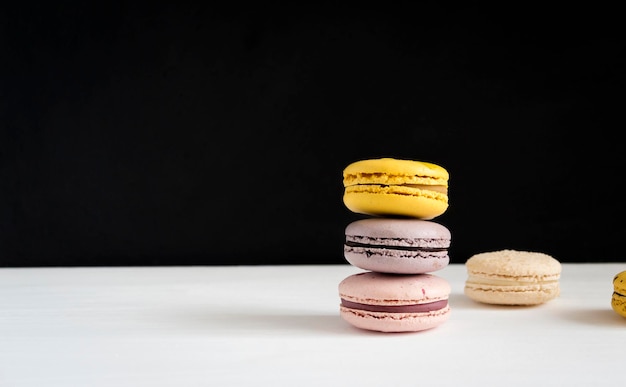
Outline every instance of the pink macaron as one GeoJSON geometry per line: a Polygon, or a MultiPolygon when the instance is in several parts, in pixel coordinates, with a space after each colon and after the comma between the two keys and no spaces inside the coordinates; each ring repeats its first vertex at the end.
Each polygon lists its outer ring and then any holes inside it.
{"type": "Polygon", "coordinates": [[[432,272],[442,269],[448,265],[449,261],[448,249],[451,241],[451,233],[446,227],[438,223],[430,221],[410,218],[367,218],[351,222],[345,230],[344,256],[349,263],[365,270],[387,273],[406,274],[418,274],[432,272]]]}
{"type": "Polygon", "coordinates": [[[340,316],[351,325],[361,329],[384,332],[409,332],[420,331],[436,327],[449,319],[450,311],[448,300],[451,288],[446,279],[430,274],[400,275],[374,272],[364,272],[349,276],[339,283],[338,289],[341,300],[340,311],[340,316]]]}

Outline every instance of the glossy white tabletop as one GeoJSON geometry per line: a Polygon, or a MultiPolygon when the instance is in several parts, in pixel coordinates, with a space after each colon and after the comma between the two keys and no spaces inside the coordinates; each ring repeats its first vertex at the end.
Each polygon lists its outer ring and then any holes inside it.
{"type": "Polygon", "coordinates": [[[339,319],[337,285],[343,278],[363,270],[347,265],[293,266],[233,266],[74,268],[0,268],[0,387],[103,386],[403,386],[455,385],[460,386],[616,386],[625,381],[626,320],[611,310],[612,276],[626,269],[626,263],[598,264],[563,264],[560,298],[537,307],[501,307],[477,304],[464,296],[465,267],[457,263],[433,274],[447,279],[452,286],[450,319],[438,328],[416,333],[388,334],[358,330],[339,319]]]}

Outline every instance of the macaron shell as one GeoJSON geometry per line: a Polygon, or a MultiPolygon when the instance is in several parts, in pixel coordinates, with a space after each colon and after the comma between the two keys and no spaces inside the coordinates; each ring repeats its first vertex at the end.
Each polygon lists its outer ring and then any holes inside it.
{"type": "Polygon", "coordinates": [[[447,185],[449,174],[446,169],[438,165],[427,162],[411,160],[390,158],[381,158],[377,159],[370,159],[357,161],[350,164],[343,170],[344,186],[367,183],[392,184],[410,183],[417,184],[447,185]]]}
{"type": "Polygon", "coordinates": [[[387,186],[372,186],[368,187],[362,186],[354,186],[352,187],[347,187],[343,196],[343,202],[348,209],[353,212],[367,215],[378,216],[408,216],[426,220],[430,220],[444,213],[448,207],[448,200],[447,196],[436,192],[417,189],[405,189],[401,187],[387,186]]]}
{"type": "Polygon", "coordinates": [[[444,279],[432,274],[398,275],[374,272],[368,272],[353,274],[341,281],[338,287],[340,297],[350,301],[374,305],[407,305],[431,302],[448,299],[451,289],[450,284],[444,279]]]}
{"type": "Polygon", "coordinates": [[[559,279],[561,271],[561,263],[554,258],[546,254],[538,252],[511,250],[500,250],[498,251],[486,252],[473,255],[466,261],[465,265],[469,275],[478,276],[488,278],[494,278],[517,281],[524,281],[533,282],[559,279]]]}
{"type": "MultiPolygon", "coordinates": [[[[420,304],[427,304],[433,302],[447,300],[451,289],[449,283],[442,278],[429,274],[405,275],[398,275],[370,272],[365,272],[352,275],[344,279],[339,285],[339,292],[340,298],[353,302],[374,305],[394,306],[420,304]]],[[[340,316],[348,323],[358,328],[375,331],[386,332],[414,332],[433,328],[448,320],[450,313],[450,306],[446,304],[443,308],[429,312],[415,313],[401,313],[375,312],[345,307],[340,305],[340,316]]]]}
{"type": "Polygon", "coordinates": [[[485,283],[475,284],[467,282],[464,289],[465,295],[471,299],[478,302],[490,304],[505,305],[538,305],[554,299],[560,295],[560,287],[558,282],[544,284],[540,284],[521,286],[513,286],[491,285],[485,283]]]}
{"type": "Polygon", "coordinates": [[[613,293],[611,301],[611,305],[613,310],[617,313],[623,317],[626,317],[626,296],[620,295],[616,293],[613,293]]]}
{"type": "Polygon", "coordinates": [[[344,249],[344,256],[347,262],[354,266],[365,270],[369,270],[384,273],[407,274],[415,274],[435,272],[444,268],[449,264],[449,257],[447,253],[441,253],[437,254],[431,253],[428,255],[417,252],[408,252],[404,253],[396,250],[351,248],[349,250],[344,249]]]}
{"type": "Polygon", "coordinates": [[[340,307],[340,317],[350,324],[358,328],[367,330],[392,333],[395,332],[416,332],[434,328],[442,324],[448,320],[451,312],[450,306],[448,306],[440,310],[426,313],[385,313],[364,311],[340,307]]]}
{"type": "Polygon", "coordinates": [[[346,226],[345,231],[346,236],[374,238],[387,238],[391,244],[396,239],[395,244],[399,246],[404,245],[414,246],[419,243],[425,247],[449,247],[451,236],[450,230],[441,224],[435,222],[417,219],[403,218],[367,218],[354,221],[346,226]],[[406,241],[406,239],[411,239],[415,241],[406,241]]]}
{"type": "Polygon", "coordinates": [[[355,221],[349,224],[345,229],[346,241],[344,248],[344,256],[349,263],[362,269],[386,273],[407,274],[416,274],[432,272],[442,269],[449,264],[448,250],[451,239],[451,233],[445,226],[431,221],[417,219],[377,218],[369,218],[355,221]]]}

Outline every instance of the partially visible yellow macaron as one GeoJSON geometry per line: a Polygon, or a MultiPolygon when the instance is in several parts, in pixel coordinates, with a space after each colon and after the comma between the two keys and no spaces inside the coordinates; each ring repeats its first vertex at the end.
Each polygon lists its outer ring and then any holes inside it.
{"type": "Polygon", "coordinates": [[[614,291],[612,296],[611,305],[614,311],[620,315],[626,318],[626,270],[617,274],[613,279],[614,291]]]}
{"type": "Polygon", "coordinates": [[[448,186],[449,174],[447,170],[438,165],[427,162],[389,158],[380,158],[357,161],[347,166],[343,172],[343,182],[345,189],[343,199],[344,203],[348,209],[356,213],[378,216],[407,216],[427,220],[432,219],[444,213],[448,207],[448,186]]]}

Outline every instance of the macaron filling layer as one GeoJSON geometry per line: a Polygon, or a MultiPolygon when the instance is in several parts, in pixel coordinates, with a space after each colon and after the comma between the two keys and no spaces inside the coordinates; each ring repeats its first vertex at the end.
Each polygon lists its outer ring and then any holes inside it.
{"type": "Polygon", "coordinates": [[[360,186],[369,186],[367,185],[382,187],[388,187],[392,186],[405,187],[413,188],[423,190],[429,190],[447,194],[449,188],[445,185],[440,185],[418,184],[413,184],[409,183],[405,184],[392,184],[370,183],[358,183],[354,184],[346,183],[343,187],[360,186]]]}
{"type": "Polygon", "coordinates": [[[430,194],[434,198],[438,198],[442,200],[447,197],[448,187],[443,185],[425,185],[405,184],[397,185],[375,184],[359,184],[355,185],[345,185],[345,193],[364,193],[389,194],[413,196],[417,195],[418,196],[430,194]]]}
{"type": "Polygon", "coordinates": [[[526,280],[499,278],[488,278],[480,277],[469,275],[466,281],[467,284],[479,285],[498,286],[523,286],[539,284],[547,285],[550,284],[558,284],[558,280],[556,279],[541,280],[536,278],[522,278],[526,280]]]}
{"type": "Polygon", "coordinates": [[[352,309],[374,312],[397,313],[423,313],[443,309],[449,304],[447,299],[422,304],[400,305],[375,305],[359,303],[346,300],[342,298],[341,301],[341,306],[352,309]]]}
{"type": "MultiPolygon", "coordinates": [[[[349,247],[363,248],[368,249],[368,248],[377,249],[388,249],[410,251],[440,252],[447,252],[448,247],[434,247],[412,246],[407,246],[406,244],[402,244],[404,240],[398,239],[391,240],[384,240],[379,243],[381,244],[368,243],[364,243],[347,240],[344,244],[349,247]],[[399,241],[396,243],[391,243],[388,241],[399,241]]],[[[443,244],[441,243],[429,243],[432,245],[443,244]]],[[[447,241],[444,243],[448,243],[447,241]]]]}

